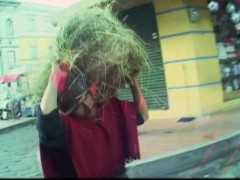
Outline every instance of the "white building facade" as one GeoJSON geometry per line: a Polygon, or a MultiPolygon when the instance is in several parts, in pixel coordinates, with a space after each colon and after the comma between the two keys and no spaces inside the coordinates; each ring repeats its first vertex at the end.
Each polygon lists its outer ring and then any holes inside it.
{"type": "Polygon", "coordinates": [[[29,85],[30,78],[34,71],[42,65],[49,60],[49,54],[52,49],[54,45],[54,40],[56,36],[57,30],[55,22],[55,18],[60,9],[54,7],[30,3],[25,2],[21,2],[14,0],[7,0],[3,1],[0,1],[0,76],[11,74],[24,74],[25,76],[21,77],[20,83],[27,88],[29,85]]]}

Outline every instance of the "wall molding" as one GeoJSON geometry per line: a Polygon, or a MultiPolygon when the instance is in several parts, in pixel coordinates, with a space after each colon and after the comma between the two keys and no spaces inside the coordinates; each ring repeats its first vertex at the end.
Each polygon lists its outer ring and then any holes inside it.
{"type": "Polygon", "coordinates": [[[162,15],[178,11],[186,10],[192,8],[197,8],[201,10],[208,10],[207,7],[203,6],[187,6],[183,7],[180,7],[171,9],[158,12],[154,13],[157,15],[155,16],[162,15]]]}
{"type": "Polygon", "coordinates": [[[202,88],[214,86],[221,85],[221,84],[220,80],[219,82],[215,82],[203,84],[196,85],[186,86],[173,87],[169,87],[168,90],[183,90],[187,89],[202,88]]]}
{"type": "Polygon", "coordinates": [[[164,65],[174,64],[186,62],[190,62],[203,61],[207,61],[219,59],[218,55],[214,55],[214,56],[198,57],[192,58],[188,58],[184,59],[176,60],[165,62],[164,61],[164,65]]]}

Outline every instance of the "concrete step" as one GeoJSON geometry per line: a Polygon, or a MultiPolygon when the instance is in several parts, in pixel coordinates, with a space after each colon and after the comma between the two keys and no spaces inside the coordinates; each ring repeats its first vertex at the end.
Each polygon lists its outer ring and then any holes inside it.
{"type": "Polygon", "coordinates": [[[240,132],[235,132],[219,139],[214,141],[209,142],[196,146],[189,148],[173,153],[162,156],[154,157],[136,161],[127,165],[127,174],[129,178],[164,178],[162,177],[171,178],[175,178],[179,176],[192,176],[194,177],[215,175],[220,168],[223,163],[223,157],[229,157],[234,156],[234,158],[231,158],[226,161],[225,160],[225,164],[232,164],[238,162],[240,158],[239,148],[240,144],[239,145],[240,132]],[[219,166],[213,166],[217,164],[219,166]]]}

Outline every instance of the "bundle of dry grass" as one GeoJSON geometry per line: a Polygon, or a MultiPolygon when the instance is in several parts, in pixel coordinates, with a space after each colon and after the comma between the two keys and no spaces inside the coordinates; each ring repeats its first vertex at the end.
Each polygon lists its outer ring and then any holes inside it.
{"type": "MultiPolygon", "coordinates": [[[[144,69],[147,64],[148,58],[147,54],[144,48],[144,42],[130,29],[117,19],[116,15],[112,13],[112,6],[110,5],[103,9],[98,7],[82,10],[66,19],[59,32],[56,40],[58,60],[59,59],[63,60],[69,64],[74,75],[78,78],[78,74],[85,76],[89,85],[93,82],[100,82],[101,84],[99,90],[102,102],[115,94],[116,90],[125,86],[133,76],[138,76],[140,72],[144,69]]],[[[38,95],[41,96],[46,85],[47,78],[45,78],[42,83],[42,87],[38,87],[39,92],[38,95]]],[[[49,75],[46,71],[44,73],[49,75]]],[[[49,70],[52,69],[48,67],[49,70]]]]}

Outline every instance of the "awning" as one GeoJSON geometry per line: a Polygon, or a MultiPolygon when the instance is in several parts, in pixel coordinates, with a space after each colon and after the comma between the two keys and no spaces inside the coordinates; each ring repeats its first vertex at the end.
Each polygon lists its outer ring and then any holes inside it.
{"type": "Polygon", "coordinates": [[[3,83],[1,84],[6,83],[10,83],[15,81],[19,78],[17,77],[23,76],[23,74],[13,74],[9,75],[5,75],[1,77],[0,78],[0,83],[3,83]]]}

